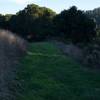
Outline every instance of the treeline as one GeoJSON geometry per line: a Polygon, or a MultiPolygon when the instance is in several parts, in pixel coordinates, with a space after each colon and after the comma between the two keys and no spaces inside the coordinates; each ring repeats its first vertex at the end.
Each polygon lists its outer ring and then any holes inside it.
{"type": "Polygon", "coordinates": [[[90,18],[94,19],[94,20],[96,24],[96,28],[97,34],[100,38],[100,8],[96,8],[93,10],[86,11],[86,13],[90,18]]]}
{"type": "Polygon", "coordinates": [[[56,14],[55,12],[50,9],[45,7],[41,7],[37,5],[33,4],[30,4],[25,8],[14,15],[8,14],[4,16],[5,15],[0,15],[0,28],[7,29],[12,31],[25,38],[29,40],[35,41],[36,40],[42,40],[47,39],[52,37],[59,38],[64,40],[68,40],[75,43],[78,42],[89,42],[95,38],[96,36],[96,24],[93,19],[88,17],[83,11],[76,9],[78,8],[74,6],[70,8],[67,10],[62,11],[60,14],[56,14]]]}
{"type": "Polygon", "coordinates": [[[90,10],[86,11],[86,13],[89,17],[94,19],[96,23],[98,28],[100,28],[100,8],[95,8],[94,10],[90,10]]]}

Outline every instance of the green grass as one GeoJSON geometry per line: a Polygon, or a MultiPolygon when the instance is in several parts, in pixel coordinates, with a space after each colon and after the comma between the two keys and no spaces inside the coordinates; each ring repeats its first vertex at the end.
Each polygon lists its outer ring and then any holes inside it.
{"type": "Polygon", "coordinates": [[[34,53],[38,53],[49,54],[49,55],[52,54],[50,55],[57,54],[61,54],[61,53],[53,44],[46,42],[44,42],[40,43],[42,42],[38,43],[30,44],[29,49],[28,47],[29,51],[30,51],[34,53]]]}
{"type": "Polygon", "coordinates": [[[17,96],[17,100],[100,100],[100,76],[99,72],[92,71],[86,70],[80,65],[78,64],[70,58],[63,55],[61,53],[53,44],[49,43],[35,43],[30,45],[29,51],[36,54],[37,55],[30,55],[28,54],[22,59],[20,67],[18,71],[16,79],[20,82],[20,83],[17,96]],[[52,56],[43,56],[43,54],[45,54],[50,55],[52,56]],[[53,56],[51,55],[56,55],[54,54],[59,55],[61,56],[53,56]],[[38,53],[42,53],[42,55],[38,55],[38,53]]]}

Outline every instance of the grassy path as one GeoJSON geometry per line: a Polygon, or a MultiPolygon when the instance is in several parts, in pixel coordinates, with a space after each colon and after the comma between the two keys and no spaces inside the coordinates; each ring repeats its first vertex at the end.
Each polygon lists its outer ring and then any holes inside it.
{"type": "Polygon", "coordinates": [[[72,59],[67,57],[63,55],[62,54],[53,44],[49,43],[35,43],[31,45],[30,46],[29,51],[32,52],[28,54],[22,59],[20,67],[18,71],[16,79],[16,80],[21,84],[17,85],[17,100],[100,100],[100,73],[98,72],[87,70],[83,70],[82,66],[78,64],[72,59]]]}

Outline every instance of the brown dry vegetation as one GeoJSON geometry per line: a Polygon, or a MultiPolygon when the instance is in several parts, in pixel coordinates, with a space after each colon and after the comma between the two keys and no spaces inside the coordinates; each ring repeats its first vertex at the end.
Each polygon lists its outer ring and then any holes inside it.
{"type": "Polygon", "coordinates": [[[20,57],[21,57],[26,49],[26,42],[22,39],[8,31],[2,30],[0,30],[0,100],[14,100],[14,95],[11,93],[10,88],[11,84],[16,73],[16,69],[18,66],[20,57]]]}

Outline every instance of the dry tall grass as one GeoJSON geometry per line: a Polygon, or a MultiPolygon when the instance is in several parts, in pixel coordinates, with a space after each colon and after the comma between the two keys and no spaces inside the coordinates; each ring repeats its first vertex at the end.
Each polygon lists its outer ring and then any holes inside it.
{"type": "Polygon", "coordinates": [[[6,43],[8,43],[8,45],[13,45],[17,46],[20,50],[26,51],[26,44],[27,42],[22,38],[11,32],[7,30],[0,30],[0,41],[2,41],[6,43]]]}
{"type": "Polygon", "coordinates": [[[11,85],[15,76],[16,73],[15,73],[19,63],[19,59],[24,53],[25,51],[26,53],[26,41],[23,39],[19,37],[15,34],[11,33],[10,31],[0,30],[0,100],[15,100],[14,97],[15,96],[11,93],[10,88],[12,88],[12,85],[11,85]]]}

